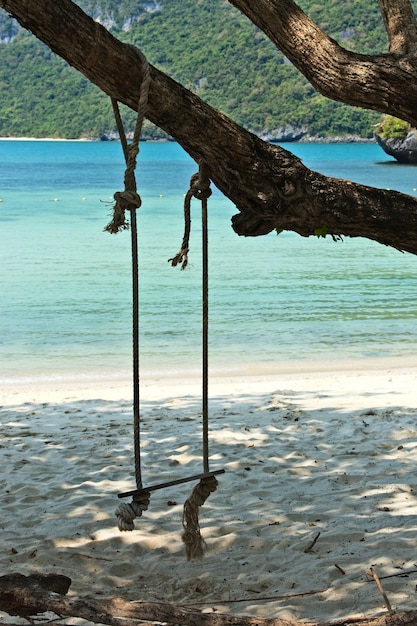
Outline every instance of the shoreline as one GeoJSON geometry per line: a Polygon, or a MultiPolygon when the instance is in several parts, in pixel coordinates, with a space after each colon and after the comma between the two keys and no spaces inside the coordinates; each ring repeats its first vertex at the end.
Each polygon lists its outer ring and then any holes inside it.
{"type": "Polygon", "coordinates": [[[51,142],[80,142],[99,141],[99,139],[95,140],[95,139],[80,138],[76,139],[71,139],[48,137],[37,138],[35,137],[27,137],[21,136],[23,137],[0,137],[0,141],[16,141],[51,142]]]}
{"type": "MultiPolygon", "coordinates": [[[[377,380],[391,376],[417,378],[417,356],[406,357],[338,360],[332,361],[281,362],[271,365],[255,363],[250,367],[243,370],[237,366],[220,368],[209,372],[209,394],[232,394],[244,387],[248,393],[268,392],[280,385],[294,385],[301,390],[304,383],[307,387],[324,381],[328,384],[337,379],[373,379],[377,380]]],[[[16,404],[26,402],[61,402],[68,398],[87,399],[100,397],[104,399],[130,399],[133,395],[131,374],[127,371],[116,374],[105,372],[85,372],[81,374],[69,373],[53,375],[24,376],[20,378],[4,377],[1,381],[0,405],[16,404]]],[[[141,371],[140,380],[141,399],[145,402],[149,400],[164,399],[181,395],[193,395],[198,396],[201,392],[201,375],[199,370],[187,370],[175,371],[165,370],[155,371],[141,371]]]]}
{"type": "MultiPolygon", "coordinates": [[[[362,137],[354,135],[332,137],[310,136],[308,135],[296,140],[280,139],[264,139],[267,143],[288,145],[295,144],[325,144],[376,143],[375,137],[362,137]]],[[[65,138],[43,137],[39,138],[21,136],[23,137],[0,137],[0,141],[22,141],[45,142],[90,142],[97,143],[120,142],[119,138],[103,139],[99,137],[79,138],[65,138]]],[[[177,143],[172,138],[144,137],[140,141],[152,143],[177,143]]]]}

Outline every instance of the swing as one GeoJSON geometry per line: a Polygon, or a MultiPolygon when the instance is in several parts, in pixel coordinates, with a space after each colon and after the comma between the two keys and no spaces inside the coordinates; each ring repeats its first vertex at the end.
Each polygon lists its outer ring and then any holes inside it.
{"type": "Polygon", "coordinates": [[[136,159],[139,152],[139,140],[147,104],[150,80],[149,66],[143,54],[136,49],[144,69],[144,77],[140,92],[137,120],[132,142],[128,145],[117,101],[112,98],[112,105],[126,163],[124,179],[125,190],[114,194],[115,202],[112,221],[105,228],[106,232],[114,233],[131,228],[132,264],[132,293],[133,387],[134,449],[136,489],[117,494],[119,498],[132,497],[131,504],[122,503],[116,511],[120,531],[130,531],[134,529],[133,520],[149,508],[150,492],[184,483],[199,480],[184,505],[183,523],[184,531],[182,536],[188,559],[201,558],[204,552],[204,544],[200,532],[198,518],[198,509],[216,489],[218,484],[215,476],[224,473],[224,469],[210,471],[209,464],[208,407],[208,250],[207,199],[211,195],[210,182],[205,170],[204,164],[200,164],[198,173],[191,178],[189,190],[186,195],[184,203],[185,231],[180,251],[174,258],[169,260],[174,267],[181,262],[181,269],[185,269],[188,261],[191,197],[201,200],[202,208],[202,396],[203,446],[203,472],[198,474],[144,487],[142,482],[140,436],[139,335],[139,308],[138,303],[139,285],[137,231],[136,209],[140,208],[141,200],[137,190],[135,175],[136,159]],[[130,225],[126,220],[125,211],[130,212],[130,225]]]}

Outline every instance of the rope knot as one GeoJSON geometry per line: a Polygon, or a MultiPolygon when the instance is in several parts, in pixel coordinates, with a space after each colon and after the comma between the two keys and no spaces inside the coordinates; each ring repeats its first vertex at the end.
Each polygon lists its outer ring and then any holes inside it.
{"type": "Polygon", "coordinates": [[[187,559],[189,560],[202,558],[204,554],[205,541],[201,536],[198,513],[199,509],[205,502],[211,493],[217,491],[218,482],[215,476],[210,476],[200,480],[199,484],[194,487],[190,496],[186,501],[184,505],[183,522],[184,531],[182,535],[182,539],[186,549],[187,559]]]}
{"type": "Polygon", "coordinates": [[[140,208],[141,204],[141,198],[137,192],[126,190],[122,192],[117,192],[114,194],[115,204],[113,208],[113,217],[109,224],[105,227],[104,231],[115,234],[122,230],[125,230],[129,228],[129,224],[126,219],[125,214],[125,210],[134,210],[140,208]]]}
{"type": "Polygon", "coordinates": [[[201,167],[199,172],[195,173],[190,180],[190,191],[191,195],[197,199],[202,200],[207,199],[211,196],[212,192],[210,185],[210,179],[204,175],[201,167]]]}
{"type": "Polygon", "coordinates": [[[147,107],[150,82],[151,81],[149,65],[145,57],[141,51],[131,46],[139,58],[142,66],[143,74],[143,81],[141,85],[137,110],[138,114],[134,131],[132,142],[128,145],[120,113],[118,104],[116,99],[112,98],[112,104],[120,139],[123,149],[126,165],[124,177],[124,183],[125,191],[114,193],[115,204],[113,218],[104,230],[113,234],[117,233],[121,230],[125,230],[129,228],[129,224],[126,220],[125,215],[126,210],[135,210],[141,206],[141,199],[137,192],[135,175],[136,163],[136,158],[139,153],[139,144],[141,131],[147,107]]]}
{"type": "Polygon", "coordinates": [[[180,250],[173,258],[168,259],[173,268],[181,264],[181,271],[187,267],[188,263],[189,242],[191,226],[191,199],[193,197],[204,202],[211,196],[212,192],[210,188],[210,179],[207,174],[207,169],[204,163],[200,163],[199,171],[191,176],[189,189],[184,200],[184,235],[180,250]]]}
{"type": "Polygon", "coordinates": [[[147,511],[150,500],[150,494],[148,492],[137,496],[133,496],[131,504],[122,503],[115,512],[115,514],[118,519],[118,526],[120,531],[134,531],[134,524],[133,520],[137,517],[142,516],[143,511],[147,511]]]}
{"type": "Polygon", "coordinates": [[[129,210],[136,209],[140,208],[141,204],[141,199],[138,193],[134,191],[126,190],[122,192],[117,192],[113,195],[116,202],[121,208],[123,210],[129,210]]]}

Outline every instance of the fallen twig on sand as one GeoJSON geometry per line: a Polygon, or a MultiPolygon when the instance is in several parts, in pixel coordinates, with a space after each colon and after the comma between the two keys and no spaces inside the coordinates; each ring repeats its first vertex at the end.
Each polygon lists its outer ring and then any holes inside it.
{"type": "Polygon", "coordinates": [[[392,614],[393,612],[391,605],[387,596],[383,588],[379,578],[377,574],[373,568],[371,567],[369,571],[369,575],[373,578],[383,598],[389,613],[392,614]]]}
{"type": "Polygon", "coordinates": [[[206,606],[226,604],[237,603],[252,602],[255,600],[257,602],[275,600],[282,600],[309,595],[319,594],[328,591],[328,587],[323,589],[282,595],[262,596],[254,598],[243,598],[223,600],[214,600],[210,599],[204,602],[196,602],[188,603],[183,606],[206,606]]]}
{"type": "Polygon", "coordinates": [[[319,531],[315,536],[310,544],[304,549],[304,553],[307,553],[311,552],[316,543],[319,538],[321,533],[319,531]]]}

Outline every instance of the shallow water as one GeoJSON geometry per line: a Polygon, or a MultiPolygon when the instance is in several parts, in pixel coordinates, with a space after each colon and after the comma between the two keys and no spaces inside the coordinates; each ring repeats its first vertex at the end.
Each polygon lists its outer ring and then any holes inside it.
{"type": "MultiPolygon", "coordinates": [[[[123,159],[120,144],[104,142],[0,141],[0,218],[2,235],[0,277],[0,381],[38,377],[51,378],[98,375],[125,376],[131,367],[131,281],[129,232],[112,236],[102,231],[111,213],[111,196],[123,186],[123,159]]],[[[216,190],[209,201],[210,311],[210,363],[213,371],[272,369],[277,362],[331,361],[414,355],[417,348],[417,267],[415,258],[365,240],[305,239],[291,233],[251,239],[238,238],[229,225],[236,208],[216,190]]],[[[143,143],[139,157],[138,182],[143,204],[139,212],[141,366],[147,373],[199,371],[201,358],[201,279],[199,205],[193,204],[190,264],[185,273],[171,267],[167,260],[177,252],[183,236],[183,197],[196,166],[176,143],[143,143]]],[[[417,168],[393,162],[374,144],[286,145],[310,167],[326,174],[376,186],[396,189],[414,195],[417,191],[417,168]]]]}

